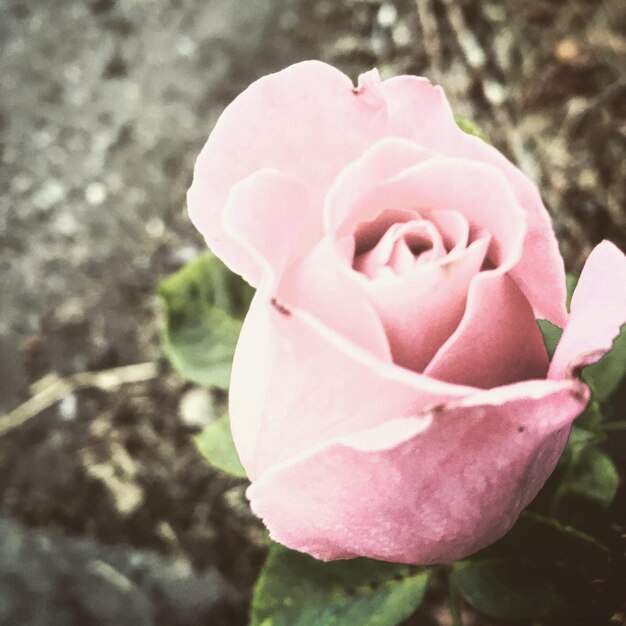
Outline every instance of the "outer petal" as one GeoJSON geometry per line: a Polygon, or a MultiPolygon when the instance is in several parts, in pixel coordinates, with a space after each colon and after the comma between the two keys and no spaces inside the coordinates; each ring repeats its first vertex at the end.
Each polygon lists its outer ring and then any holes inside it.
{"type": "Polygon", "coordinates": [[[524,380],[545,378],[548,367],[548,356],[530,304],[512,279],[495,271],[481,273],[474,278],[470,286],[465,313],[459,326],[446,342],[442,345],[424,373],[439,379],[454,383],[490,388],[524,380]]]}
{"type": "Polygon", "coordinates": [[[394,418],[411,416],[426,407],[461,398],[473,393],[475,389],[433,380],[384,361],[331,330],[306,312],[270,304],[270,294],[262,289],[256,294],[243,326],[234,358],[230,392],[230,412],[233,435],[242,463],[251,479],[255,479],[273,465],[329,440],[383,424],[394,418]]]}
{"type": "Polygon", "coordinates": [[[532,500],[552,471],[567,440],[570,424],[587,402],[586,388],[576,380],[564,381],[532,381],[485,392],[418,417],[390,421],[381,426],[319,446],[272,468],[251,485],[247,493],[255,513],[263,518],[274,540],[324,560],[365,556],[388,561],[423,564],[448,562],[465,557],[494,541],[507,532],[523,508],[532,500]],[[430,427],[424,417],[432,419],[430,427]]]}
{"type": "Polygon", "coordinates": [[[293,207],[307,207],[308,195],[303,185],[274,170],[260,170],[232,188],[224,215],[224,229],[248,256],[263,275],[263,290],[273,296],[271,302],[280,309],[285,306],[302,308],[333,329],[385,361],[391,362],[389,344],[381,322],[366,296],[356,283],[349,278],[347,269],[342,266],[328,239],[323,239],[312,251],[300,258],[292,259],[299,256],[303,225],[300,219],[302,211],[294,211],[293,207]]]}
{"type": "Polygon", "coordinates": [[[549,377],[555,379],[564,378],[570,366],[582,360],[587,364],[593,363],[609,350],[622,325],[626,323],[626,256],[613,244],[604,240],[592,251],[585,264],[572,299],[570,317],[555,351],[549,370],[549,377]]]}
{"type": "MultiPolygon", "coordinates": [[[[265,169],[259,171],[235,185],[230,193],[224,214],[223,223],[224,230],[239,245],[241,257],[249,260],[249,267],[254,267],[254,275],[263,274],[273,282],[279,277],[290,259],[298,253],[303,227],[302,216],[307,214],[309,203],[308,191],[302,184],[278,171],[265,169]]],[[[251,277],[244,273],[244,277],[252,282],[251,277]]]]}
{"type": "Polygon", "coordinates": [[[214,252],[235,271],[244,275],[255,285],[260,275],[250,260],[222,229],[221,216],[232,186],[261,168],[277,169],[290,177],[301,180],[310,190],[314,206],[321,207],[310,227],[321,233],[321,208],[326,191],[341,169],[353,160],[386,131],[386,114],[383,98],[368,98],[364,89],[357,95],[349,78],[338,70],[320,62],[310,61],[293,65],[278,73],[266,76],[255,82],[228,106],[218,121],[196,163],[193,182],[188,194],[188,205],[191,218],[214,252]]]}

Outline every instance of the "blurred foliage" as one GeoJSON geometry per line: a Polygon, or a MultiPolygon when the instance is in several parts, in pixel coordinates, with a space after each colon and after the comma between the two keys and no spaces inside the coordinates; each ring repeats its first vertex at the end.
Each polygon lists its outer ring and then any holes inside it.
{"type": "Polygon", "coordinates": [[[551,360],[562,333],[562,329],[546,320],[540,319],[537,321],[541,331],[546,349],[549,357],[551,360]]]}
{"type": "Polygon", "coordinates": [[[469,134],[475,136],[481,139],[487,143],[490,143],[485,133],[472,121],[460,115],[456,115],[455,120],[460,129],[469,134]]]}
{"type": "Polygon", "coordinates": [[[581,374],[582,380],[590,387],[594,401],[602,405],[606,403],[614,393],[626,375],[626,324],[620,328],[620,333],[614,341],[612,349],[601,359],[595,363],[584,368],[581,374]]]}
{"type": "Polygon", "coordinates": [[[500,540],[469,559],[454,564],[450,575],[451,583],[470,605],[489,616],[501,619],[535,619],[541,617],[569,603],[568,591],[607,573],[609,566],[609,553],[606,547],[590,536],[550,518],[528,512],[523,513],[511,531],[500,540]],[[574,578],[577,585],[571,586],[574,578]]]}
{"type": "Polygon", "coordinates": [[[253,600],[251,626],[346,626],[350,625],[369,626],[395,626],[411,615],[421,603],[427,587],[428,573],[423,569],[360,558],[348,561],[323,562],[306,555],[288,550],[274,543],[271,549],[256,587],[253,600]]]}
{"type": "Polygon", "coordinates": [[[241,478],[246,478],[247,474],[241,464],[236,450],[234,444],[231,433],[229,416],[226,414],[207,427],[199,434],[195,436],[194,441],[199,451],[212,466],[230,475],[241,478]]]}
{"type": "Polygon", "coordinates": [[[161,282],[157,288],[164,314],[164,323],[162,329],[162,343],[166,354],[176,371],[184,378],[196,384],[228,389],[232,361],[243,318],[249,306],[253,291],[243,280],[228,270],[215,256],[207,252],[161,282]]]}
{"type": "Polygon", "coordinates": [[[478,611],[492,617],[505,620],[520,619],[534,619],[545,615],[560,605],[561,600],[547,581],[543,580],[542,573],[538,565],[529,566],[506,559],[493,559],[495,560],[465,561],[456,563],[453,567],[451,575],[451,583],[468,603],[478,611]]]}

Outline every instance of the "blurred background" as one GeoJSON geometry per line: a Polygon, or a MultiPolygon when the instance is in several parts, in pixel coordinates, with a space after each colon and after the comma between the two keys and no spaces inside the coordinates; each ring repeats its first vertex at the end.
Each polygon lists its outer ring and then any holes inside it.
{"type": "MultiPolygon", "coordinates": [[[[262,529],[247,511],[242,482],[214,473],[197,453],[190,436],[215,418],[224,397],[184,384],[161,363],[155,284],[205,249],[184,211],[194,160],[223,107],[254,79],[299,60],[319,57],[353,76],[376,66],[384,77],[404,72],[425,75],[444,86],[456,112],[475,121],[493,142],[537,182],[551,212],[569,271],[578,271],[593,245],[605,237],[625,248],[626,233],[624,177],[626,166],[626,4],[620,0],[236,0],[0,0],[0,626],[179,626],[245,624],[251,586],[264,556],[262,529]]],[[[419,625],[451,623],[447,612],[428,605],[419,625]]]]}

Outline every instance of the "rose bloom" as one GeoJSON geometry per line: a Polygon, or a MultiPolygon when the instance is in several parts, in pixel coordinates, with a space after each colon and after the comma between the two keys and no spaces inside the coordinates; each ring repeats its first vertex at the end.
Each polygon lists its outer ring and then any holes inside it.
{"type": "Polygon", "coordinates": [[[253,511],[263,519],[275,541],[325,560],[362,556],[404,563],[443,563],[464,557],[503,536],[546,481],[566,444],[571,425],[589,401],[589,389],[572,374],[572,366],[595,361],[608,350],[626,316],[626,258],[612,243],[600,243],[588,260],[567,315],[564,266],[547,212],[533,183],[493,147],[459,129],[442,90],[420,77],[400,76],[382,82],[375,70],[361,76],[357,88],[337,69],[314,61],[297,64],[256,81],[223,112],[198,159],[188,198],[190,216],[216,255],[257,289],[239,339],[232,370],[230,411],[234,443],[252,483],[247,492],[253,511]],[[550,364],[536,319],[543,318],[566,329],[550,364]]]}

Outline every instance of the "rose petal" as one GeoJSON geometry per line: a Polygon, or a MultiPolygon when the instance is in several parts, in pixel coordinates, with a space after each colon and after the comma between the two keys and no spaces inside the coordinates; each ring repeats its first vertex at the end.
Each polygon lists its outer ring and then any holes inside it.
{"type": "MultiPolygon", "coordinates": [[[[433,221],[444,212],[453,210],[468,220],[474,237],[482,230],[490,234],[492,239],[479,238],[464,252],[450,255],[439,262],[418,267],[400,280],[390,272],[363,284],[384,325],[395,362],[414,371],[423,371],[443,343],[448,339],[463,317],[468,289],[471,281],[481,268],[487,253],[491,262],[504,271],[515,266],[521,255],[525,226],[525,217],[502,174],[492,167],[445,157],[436,157],[405,170],[398,175],[370,188],[367,193],[352,201],[352,209],[337,230],[337,235],[354,230],[356,224],[373,219],[385,206],[400,211],[414,210],[428,219],[432,213],[433,221]]],[[[347,196],[340,189],[347,178],[339,179],[327,205],[327,218],[348,204],[347,196]],[[343,197],[344,204],[336,208],[334,200],[343,197]]],[[[369,169],[371,156],[360,161],[365,169],[369,169]]],[[[496,363],[500,362],[502,353],[498,353],[496,363]]],[[[355,179],[357,167],[352,168],[355,179]]],[[[477,371],[479,377],[484,370],[477,371]]]]}
{"type": "Polygon", "coordinates": [[[549,371],[549,377],[555,379],[562,378],[567,375],[569,366],[584,359],[586,364],[593,363],[609,350],[622,325],[626,323],[626,257],[614,244],[604,241],[595,247],[586,262],[575,290],[571,303],[571,314],[554,354],[549,371]]]}
{"type": "Polygon", "coordinates": [[[373,220],[362,222],[358,225],[354,233],[348,232],[344,237],[337,239],[336,233],[331,237],[339,242],[342,242],[349,238],[353,239],[353,246],[350,255],[344,258],[349,262],[359,255],[365,250],[372,249],[380,240],[388,230],[398,224],[402,224],[417,219],[415,211],[399,211],[392,209],[383,209],[373,220]]]}
{"type": "Polygon", "coordinates": [[[391,362],[391,354],[388,340],[383,325],[365,293],[351,277],[349,269],[342,264],[340,258],[326,237],[308,254],[290,266],[281,280],[276,296],[281,304],[306,311],[328,327],[384,361],[391,362]]]}
{"type": "Polygon", "coordinates": [[[328,249],[327,241],[323,240],[317,247],[302,259],[294,261],[284,274],[285,267],[299,248],[297,243],[302,229],[301,212],[292,210],[294,206],[307,206],[307,191],[301,184],[273,170],[260,170],[233,187],[224,215],[224,229],[247,253],[264,275],[266,291],[273,294],[277,306],[287,305],[306,309],[330,327],[385,361],[391,361],[390,351],[384,328],[365,294],[348,276],[346,269],[340,267],[339,259],[334,251],[328,249]],[[276,224],[276,230],[269,230],[267,222],[276,224]],[[274,236],[279,228],[281,237],[274,236]]]}
{"type": "Polygon", "coordinates": [[[470,285],[465,313],[457,329],[441,347],[424,371],[427,375],[454,383],[489,388],[529,379],[544,378],[548,368],[548,357],[539,328],[532,309],[526,298],[511,278],[496,271],[478,273],[470,285]]]}
{"type": "Polygon", "coordinates": [[[564,267],[549,215],[533,182],[516,167],[500,152],[480,139],[463,132],[456,124],[449,104],[441,87],[424,84],[424,79],[412,76],[398,76],[385,81],[380,85],[387,104],[391,134],[409,138],[429,149],[444,154],[482,162],[496,167],[507,177],[519,204],[526,211],[528,228],[524,243],[522,258],[512,272],[513,277],[532,304],[537,318],[545,318],[562,328],[568,316],[565,307],[565,276],[564,267]],[[415,114],[416,110],[428,110],[428,118],[415,114]]]}
{"type": "Polygon", "coordinates": [[[262,474],[247,491],[254,512],[264,520],[274,540],[324,560],[359,556],[404,563],[446,563],[469,555],[503,536],[550,475],[567,440],[570,424],[587,403],[586,388],[577,381],[532,381],[485,392],[421,416],[401,418],[396,410],[387,412],[390,420],[381,426],[310,449],[262,474]]]}
{"type": "MultiPolygon", "coordinates": [[[[197,160],[193,183],[187,196],[190,216],[214,252],[234,270],[256,285],[261,274],[248,256],[221,228],[221,214],[232,186],[260,168],[274,168],[305,183],[312,195],[312,206],[321,206],[327,190],[342,169],[357,158],[375,142],[386,137],[405,137],[427,150],[477,160],[494,165],[506,175],[529,218],[523,256],[513,275],[534,306],[536,315],[563,327],[567,317],[565,309],[565,278],[562,261],[549,219],[535,186],[500,153],[480,140],[461,131],[457,126],[443,91],[422,78],[404,75],[380,83],[376,73],[364,74],[356,91],[346,76],[331,66],[315,61],[306,61],[256,81],[224,111],[197,160]]],[[[306,215],[311,243],[319,238],[320,216],[306,215]]]]}
{"type": "Polygon", "coordinates": [[[453,332],[463,317],[469,285],[481,268],[489,245],[489,237],[476,241],[466,250],[445,259],[441,262],[421,265],[405,276],[390,275],[364,281],[363,288],[370,298],[384,326],[395,363],[417,372],[423,371],[440,347],[453,332]]]}
{"type": "Polygon", "coordinates": [[[241,461],[249,476],[254,479],[274,464],[330,439],[379,425],[394,417],[414,415],[417,407],[432,405],[463,397],[475,390],[430,379],[383,361],[325,326],[312,316],[297,309],[290,310],[270,304],[270,294],[261,289],[255,296],[243,326],[234,358],[230,392],[230,410],[233,435],[241,461]]]}
{"type": "MultiPolygon", "coordinates": [[[[230,237],[239,244],[242,256],[246,255],[255,272],[265,276],[273,282],[280,276],[287,263],[298,251],[298,243],[303,227],[301,215],[308,213],[308,194],[306,188],[300,183],[275,170],[260,170],[234,186],[229,196],[223,216],[223,229],[230,237]]],[[[244,274],[244,278],[252,278],[244,274]]]]}
{"type": "MultiPolygon", "coordinates": [[[[359,217],[353,218],[355,205],[361,197],[366,196],[386,181],[393,178],[410,167],[427,161],[437,155],[407,140],[398,138],[387,138],[378,141],[341,172],[331,187],[325,200],[324,213],[324,221],[326,232],[341,237],[355,231],[359,224],[365,220],[359,217]]],[[[383,200],[375,212],[371,212],[371,219],[386,209],[395,210],[397,208],[383,200]]],[[[411,206],[409,210],[413,212],[415,206],[411,206]]]]}
{"type": "Polygon", "coordinates": [[[395,224],[389,228],[374,248],[355,257],[353,265],[354,269],[373,279],[382,268],[388,268],[398,275],[404,275],[411,272],[418,262],[423,263],[443,259],[447,253],[440,233],[434,224],[428,220],[415,219],[408,222],[395,224]],[[416,248],[424,248],[419,254],[414,253],[416,248]]]}
{"type": "Polygon", "coordinates": [[[469,244],[469,224],[466,217],[461,214],[457,211],[442,211],[430,211],[428,219],[437,226],[444,239],[444,242],[449,251],[456,251],[464,249],[469,244]]]}
{"type": "MultiPolygon", "coordinates": [[[[488,254],[493,263],[507,269],[513,268],[520,258],[526,230],[525,215],[505,178],[498,169],[484,164],[446,157],[435,157],[404,170],[395,176],[370,187],[352,199],[350,212],[336,232],[338,237],[354,231],[359,223],[373,219],[384,209],[390,208],[402,211],[415,211],[417,215],[428,219],[430,212],[456,211],[466,218],[474,232],[486,231],[493,237],[488,254]]],[[[342,209],[334,204],[334,199],[348,195],[334,190],[330,194],[326,209],[327,216],[342,209]]],[[[336,181],[337,188],[344,184],[345,178],[341,177],[336,181]]],[[[367,166],[367,159],[362,162],[367,166]]]]}
{"type": "MultiPolygon", "coordinates": [[[[292,178],[302,181],[309,189],[313,206],[321,207],[327,190],[340,171],[360,155],[375,141],[385,136],[387,128],[386,106],[383,97],[377,96],[367,83],[356,94],[351,80],[337,69],[316,60],[293,65],[280,72],[260,78],[235,99],[223,112],[196,162],[193,183],[188,193],[188,204],[190,217],[213,251],[232,269],[257,284],[259,273],[248,257],[222,230],[221,215],[231,189],[235,184],[262,168],[277,169],[292,178]]],[[[320,210],[310,222],[311,241],[316,241],[321,233],[322,216],[320,210]]]]}

